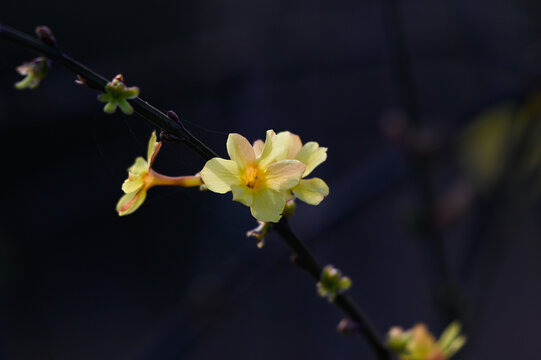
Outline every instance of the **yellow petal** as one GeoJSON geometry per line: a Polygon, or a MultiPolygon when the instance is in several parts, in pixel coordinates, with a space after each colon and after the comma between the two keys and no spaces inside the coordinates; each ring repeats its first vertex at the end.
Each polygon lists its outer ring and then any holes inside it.
{"type": "Polygon", "coordinates": [[[258,160],[259,167],[263,169],[267,167],[271,163],[275,161],[283,152],[283,145],[279,143],[274,142],[274,138],[276,134],[275,134],[273,130],[268,130],[266,135],[266,139],[260,156],[258,160]]]}
{"type": "Polygon", "coordinates": [[[119,200],[117,204],[116,209],[119,215],[120,216],[129,215],[135,211],[141,206],[144,201],[146,197],[146,190],[142,190],[137,192],[126,194],[119,200]]]}
{"type": "Polygon", "coordinates": [[[467,338],[464,336],[458,336],[450,343],[448,347],[444,352],[448,359],[449,358],[456,354],[465,344],[467,342],[467,338]]]}
{"type": "Polygon", "coordinates": [[[275,138],[275,141],[283,145],[284,149],[284,159],[294,159],[302,147],[302,143],[299,136],[288,131],[284,131],[277,134],[275,138]]]}
{"type": "Polygon", "coordinates": [[[306,164],[306,169],[303,175],[303,177],[308,175],[320,164],[326,160],[327,156],[327,148],[323,147],[319,147],[318,142],[307,142],[301,149],[295,158],[296,159],[306,164]]]}
{"type": "Polygon", "coordinates": [[[318,178],[314,178],[306,180],[300,180],[299,184],[292,189],[293,192],[297,198],[309,204],[314,205],[318,205],[329,193],[329,188],[326,183],[322,180],[318,178]]]}
{"type": "Polygon", "coordinates": [[[253,148],[257,159],[258,158],[261,156],[262,150],[263,152],[264,143],[262,140],[258,139],[253,144],[253,148]]]}
{"type": "Polygon", "coordinates": [[[203,181],[208,188],[210,190],[217,193],[226,193],[231,190],[231,185],[236,185],[240,183],[240,178],[238,166],[236,162],[232,160],[228,160],[220,158],[213,158],[206,163],[200,174],[203,181]]]}
{"type": "Polygon", "coordinates": [[[156,156],[158,153],[160,149],[162,144],[161,142],[157,142],[156,132],[154,130],[149,141],[147,152],[147,160],[149,164],[149,168],[151,167],[154,161],[156,156]]]}
{"type": "Polygon", "coordinates": [[[255,161],[255,155],[254,150],[246,138],[238,134],[233,133],[229,135],[227,142],[227,150],[229,155],[232,160],[236,162],[240,170],[241,170],[254,163],[255,161]]]}
{"type": "Polygon", "coordinates": [[[141,188],[144,184],[142,178],[137,176],[138,177],[134,177],[126,179],[122,185],[122,189],[126,194],[135,192],[141,188]]]}
{"type": "Polygon", "coordinates": [[[252,200],[253,190],[245,186],[233,185],[232,184],[231,188],[233,195],[233,200],[236,201],[240,202],[245,205],[249,207],[252,203],[252,200]]]}
{"type": "Polygon", "coordinates": [[[412,336],[412,341],[417,349],[430,349],[436,342],[434,337],[428,330],[425,324],[420,323],[415,325],[411,330],[412,336]]]}
{"type": "Polygon", "coordinates": [[[253,197],[251,207],[251,213],[257,220],[265,222],[278,222],[280,219],[286,202],[283,194],[271,189],[264,189],[253,193],[253,197]]]}
{"type": "Polygon", "coordinates": [[[266,186],[274,190],[279,191],[287,190],[297,185],[306,167],[302,162],[295,160],[284,160],[273,163],[268,166],[265,176],[265,182],[266,186]]]}
{"type": "Polygon", "coordinates": [[[145,159],[141,157],[137,157],[134,164],[128,169],[129,173],[134,175],[135,176],[142,176],[147,173],[148,173],[149,165],[145,159]]]}

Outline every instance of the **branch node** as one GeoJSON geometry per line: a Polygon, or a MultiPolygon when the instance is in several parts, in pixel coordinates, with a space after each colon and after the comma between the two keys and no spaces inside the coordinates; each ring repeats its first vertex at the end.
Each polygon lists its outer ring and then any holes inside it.
{"type": "Polygon", "coordinates": [[[81,85],[90,89],[99,90],[97,91],[103,92],[103,88],[102,88],[98,86],[94,83],[89,82],[87,79],[82,76],[78,74],[77,73],[77,77],[75,81],[76,84],[81,85]]]}
{"type": "Polygon", "coordinates": [[[306,260],[297,254],[292,254],[290,257],[290,261],[294,264],[301,268],[309,273],[311,273],[311,269],[310,266],[306,260]]]}
{"type": "Polygon", "coordinates": [[[58,50],[58,47],[56,39],[52,31],[48,26],[43,25],[41,26],[37,26],[35,30],[35,32],[37,36],[41,41],[57,50],[58,50]]]}
{"type": "Polygon", "coordinates": [[[169,142],[182,142],[182,139],[179,137],[170,133],[165,130],[161,130],[160,135],[159,133],[160,140],[166,141],[169,142]]]}
{"type": "Polygon", "coordinates": [[[347,318],[343,318],[339,323],[337,326],[337,330],[339,334],[344,335],[350,335],[360,331],[361,327],[359,323],[347,318]]]}
{"type": "Polygon", "coordinates": [[[167,115],[170,119],[174,121],[178,124],[184,129],[186,129],[185,128],[179,117],[173,110],[169,110],[167,113],[167,115]]]}

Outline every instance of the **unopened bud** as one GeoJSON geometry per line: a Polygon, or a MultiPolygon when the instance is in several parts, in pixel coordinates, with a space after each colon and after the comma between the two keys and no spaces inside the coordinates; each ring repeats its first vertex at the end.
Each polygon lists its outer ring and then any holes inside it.
{"type": "Polygon", "coordinates": [[[339,334],[344,335],[350,335],[359,331],[360,327],[359,323],[347,318],[343,318],[339,323],[337,327],[337,330],[339,334]]]}
{"type": "Polygon", "coordinates": [[[138,87],[127,87],[124,83],[122,74],[118,74],[114,79],[105,86],[105,93],[98,96],[98,101],[107,103],[104,107],[104,112],[111,114],[115,112],[117,107],[120,107],[121,111],[127,115],[133,114],[134,110],[127,100],[136,98],[140,92],[138,87]]]}
{"type": "Polygon", "coordinates": [[[405,331],[400,327],[395,326],[390,329],[387,335],[388,339],[387,342],[389,349],[395,352],[400,353],[405,350],[408,343],[411,339],[411,334],[405,331]]]}
{"type": "Polygon", "coordinates": [[[287,218],[293,217],[295,213],[296,207],[295,199],[290,199],[292,200],[287,201],[283,211],[282,215],[287,218]]]}
{"type": "Polygon", "coordinates": [[[42,41],[46,44],[54,48],[58,48],[55,36],[54,35],[50,28],[46,26],[40,26],[36,27],[35,32],[39,39],[42,41]]]}
{"type": "Polygon", "coordinates": [[[351,280],[347,277],[342,275],[341,271],[331,265],[327,265],[322,271],[321,275],[320,280],[317,284],[318,293],[322,297],[326,297],[329,302],[333,302],[336,297],[350,288],[352,284],[351,280]]]}
{"type": "Polygon", "coordinates": [[[37,88],[50,69],[52,64],[50,60],[44,57],[38,57],[31,61],[23,64],[17,67],[16,69],[19,74],[25,76],[25,78],[15,84],[16,89],[20,90],[25,89],[33,89],[37,88]]]}

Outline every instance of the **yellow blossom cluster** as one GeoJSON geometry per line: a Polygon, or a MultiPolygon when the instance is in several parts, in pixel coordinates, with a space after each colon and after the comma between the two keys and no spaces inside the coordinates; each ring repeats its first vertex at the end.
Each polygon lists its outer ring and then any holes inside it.
{"type": "Polygon", "coordinates": [[[227,141],[227,149],[230,159],[214,158],[208,161],[201,172],[202,180],[210,191],[223,194],[232,191],[233,199],[249,207],[253,216],[260,221],[267,222],[279,222],[287,201],[296,197],[310,204],[318,205],[329,192],[327,184],[319,178],[305,179],[318,165],[325,161],[327,149],[314,142],[308,142],[303,146],[299,137],[287,131],[276,134],[273,130],[267,130],[265,142],[258,140],[251,145],[248,140],[239,134],[230,134],[227,141]]]}
{"type": "Polygon", "coordinates": [[[117,212],[121,215],[128,215],[138,209],[144,201],[148,189],[157,185],[167,185],[189,187],[202,186],[210,191],[223,194],[232,191],[233,199],[251,208],[252,215],[261,222],[279,222],[287,201],[297,198],[309,204],[318,205],[329,192],[327,184],[319,178],[304,179],[320,164],[325,161],[327,148],[321,147],[315,142],[309,142],[303,145],[298,135],[285,131],[277,134],[272,130],[268,130],[265,142],[258,140],[251,144],[240,134],[230,134],[226,145],[230,159],[214,158],[207,162],[199,175],[192,176],[170,177],[162,175],[152,169],[153,163],[161,147],[161,142],[157,142],[156,133],[152,134],[148,147],[147,158],[138,157],[133,165],[128,170],[129,175],[121,187],[125,194],[117,203],[117,212]]]}
{"type": "Polygon", "coordinates": [[[388,345],[390,349],[398,354],[401,360],[447,360],[462,348],[466,342],[466,337],[460,334],[461,328],[460,323],[455,321],[448,326],[437,341],[424,324],[420,323],[415,325],[413,328],[406,331],[399,327],[392,327],[388,334],[388,345]]]}

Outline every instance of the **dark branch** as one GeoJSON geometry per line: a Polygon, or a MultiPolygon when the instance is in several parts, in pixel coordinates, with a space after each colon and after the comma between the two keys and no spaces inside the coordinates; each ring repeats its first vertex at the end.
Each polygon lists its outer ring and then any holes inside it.
{"type": "MultiPolygon", "coordinates": [[[[56,48],[49,46],[38,39],[34,38],[7,26],[0,24],[0,37],[7,39],[31,51],[44,56],[54,61],[77,75],[81,76],[90,88],[104,89],[106,85],[109,81],[105,78],[82,64],[71,58],[56,48]]],[[[156,126],[179,138],[185,144],[204,159],[208,160],[218,155],[196,138],[188,131],[177,122],[171,119],[165,114],[139,97],[134,99],[128,100],[138,114],[156,126]]]]}
{"type": "MultiPolygon", "coordinates": [[[[90,88],[104,89],[108,80],[68,56],[56,48],[51,47],[39,40],[4,25],[0,24],[0,37],[11,41],[20,46],[53,60],[78,76],[79,81],[90,88]]],[[[171,140],[182,142],[206,160],[216,157],[215,153],[186,130],[174,113],[165,114],[138,97],[129,101],[137,113],[150,122],[164,131],[163,135],[171,140]]],[[[359,324],[359,333],[364,336],[380,360],[389,360],[391,356],[379,335],[361,309],[348,294],[336,296],[334,303],[349,319],[359,324]]],[[[283,218],[274,228],[296,254],[296,263],[308,272],[317,283],[320,279],[322,267],[306,246],[293,232],[285,218],[283,218]]]]}
{"type": "MultiPolygon", "coordinates": [[[[380,336],[370,321],[361,309],[350,296],[347,294],[338,295],[334,301],[334,303],[347,317],[359,325],[359,332],[367,340],[374,352],[380,360],[390,359],[391,355],[382,340],[380,336]]],[[[300,267],[309,273],[316,282],[320,281],[321,273],[323,269],[321,265],[312,253],[308,249],[305,245],[296,235],[291,228],[286,218],[284,217],[275,225],[274,229],[284,240],[297,256],[294,258],[294,262],[300,267]]]]}

